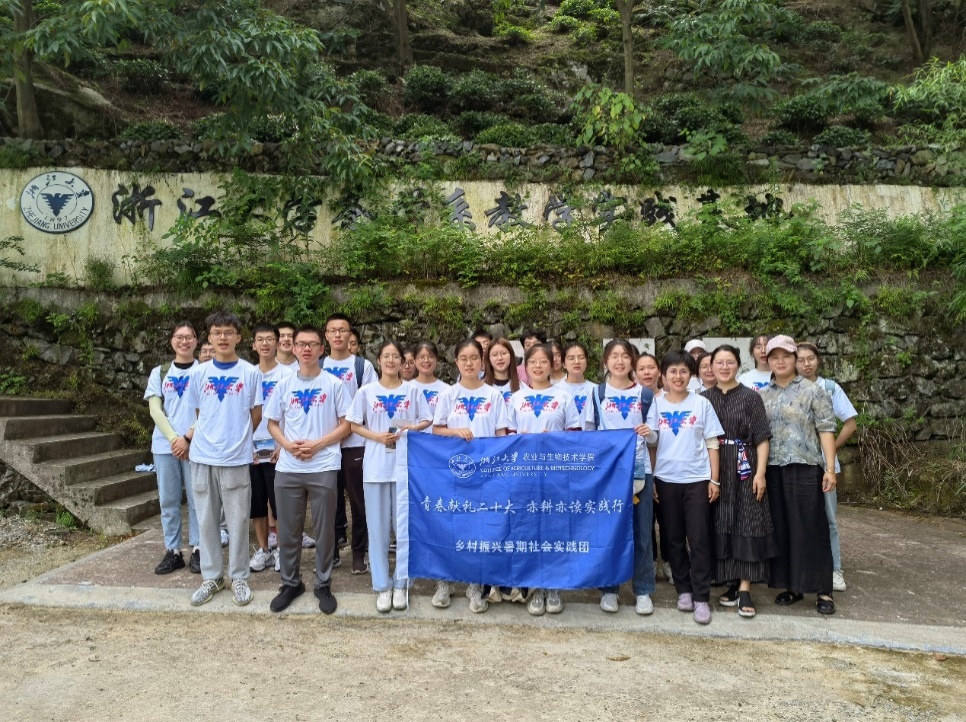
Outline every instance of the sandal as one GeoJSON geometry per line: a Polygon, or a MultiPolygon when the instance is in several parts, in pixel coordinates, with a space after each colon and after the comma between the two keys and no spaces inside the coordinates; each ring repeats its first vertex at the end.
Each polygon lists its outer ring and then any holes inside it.
{"type": "Polygon", "coordinates": [[[739,591],[737,602],[739,616],[747,618],[753,618],[756,614],[756,610],[751,597],[750,591],[739,591]]]}
{"type": "Polygon", "coordinates": [[[724,607],[733,607],[738,604],[739,592],[739,585],[735,584],[731,584],[728,588],[718,599],[719,604],[724,607]]]}
{"type": "Polygon", "coordinates": [[[796,593],[787,590],[777,595],[775,603],[780,606],[789,606],[802,600],[805,596],[801,593],[796,593]]]}
{"type": "Polygon", "coordinates": [[[816,606],[818,613],[824,615],[831,615],[835,613],[835,605],[833,599],[830,597],[825,597],[819,596],[817,599],[816,606]]]}

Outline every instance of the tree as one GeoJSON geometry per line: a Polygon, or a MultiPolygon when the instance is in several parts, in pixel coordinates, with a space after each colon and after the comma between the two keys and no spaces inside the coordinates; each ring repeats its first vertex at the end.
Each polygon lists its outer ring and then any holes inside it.
{"type": "Polygon", "coordinates": [[[632,26],[632,14],[637,0],[613,0],[621,19],[624,62],[624,93],[630,96],[634,96],[635,81],[634,52],[632,26]]]}
{"type": "MultiPolygon", "coordinates": [[[[33,86],[33,53],[22,40],[11,45],[12,55],[14,62],[14,74],[17,105],[18,133],[21,138],[39,139],[43,137],[43,129],[40,119],[33,86]]],[[[22,38],[26,32],[33,27],[34,17],[32,0],[22,0],[10,8],[13,21],[13,34],[22,38]]]]}
{"type": "Polygon", "coordinates": [[[914,57],[917,63],[921,63],[931,56],[932,44],[932,0],[918,0],[918,29],[913,18],[910,0],[901,0],[901,7],[903,19],[914,57]]]}
{"type": "Polygon", "coordinates": [[[379,0],[379,6],[387,15],[394,34],[398,68],[400,75],[404,75],[407,70],[414,65],[414,58],[410,42],[410,35],[408,25],[408,16],[406,0],[379,0]]]}

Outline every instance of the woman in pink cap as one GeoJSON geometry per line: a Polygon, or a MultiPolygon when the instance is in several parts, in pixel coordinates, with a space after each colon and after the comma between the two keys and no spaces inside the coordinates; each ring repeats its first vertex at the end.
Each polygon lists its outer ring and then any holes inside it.
{"type": "Polygon", "coordinates": [[[767,342],[766,353],[773,379],[761,392],[772,433],[766,475],[769,502],[779,554],[771,560],[769,587],[786,589],[776,597],[776,605],[787,606],[802,600],[805,593],[817,593],[817,611],[827,616],[834,613],[830,535],[823,494],[835,490],[835,437],[836,423],[830,399],[820,387],[798,375],[796,368],[798,350],[795,341],[787,335],[778,335],[767,342]]]}

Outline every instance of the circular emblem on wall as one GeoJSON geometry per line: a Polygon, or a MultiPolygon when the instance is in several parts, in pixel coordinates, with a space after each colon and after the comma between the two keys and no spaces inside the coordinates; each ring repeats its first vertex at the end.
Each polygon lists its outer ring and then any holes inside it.
{"type": "Polygon", "coordinates": [[[452,473],[457,477],[461,479],[466,479],[473,475],[476,470],[476,464],[472,458],[463,454],[459,454],[452,457],[449,461],[449,467],[452,473]]]}
{"type": "Polygon", "coordinates": [[[71,173],[62,171],[52,171],[37,176],[28,182],[21,195],[20,205],[23,216],[31,226],[43,232],[57,234],[67,233],[81,227],[92,215],[94,200],[91,188],[82,178],[71,173]]]}

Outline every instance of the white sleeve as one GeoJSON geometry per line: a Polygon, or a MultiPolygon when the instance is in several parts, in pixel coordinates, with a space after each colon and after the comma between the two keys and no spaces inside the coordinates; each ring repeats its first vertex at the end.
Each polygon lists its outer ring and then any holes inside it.
{"type": "Polygon", "coordinates": [[[414,402],[415,417],[418,423],[427,420],[432,421],[434,416],[433,411],[421,390],[414,386],[410,386],[411,398],[414,402]]]}
{"type": "Polygon", "coordinates": [[[576,429],[583,428],[582,421],[576,407],[576,405],[572,397],[569,394],[565,396],[565,418],[564,429],[576,429]]]}
{"type": "Polygon", "coordinates": [[[161,366],[153,368],[150,374],[143,399],[148,399],[154,396],[163,398],[161,372],[161,366]]]}
{"type": "Polygon", "coordinates": [[[364,369],[360,387],[376,381],[377,377],[372,364],[368,360],[364,360],[364,369]]]}
{"type": "Polygon", "coordinates": [[[645,421],[645,423],[652,429],[652,437],[645,440],[650,446],[656,444],[659,437],[659,425],[657,407],[657,397],[653,397],[645,421]]]}
{"type": "Polygon", "coordinates": [[[361,425],[365,423],[365,411],[367,404],[366,398],[368,394],[366,388],[362,388],[356,394],[350,405],[345,417],[347,421],[361,425]]]}
{"type": "MultiPolygon", "coordinates": [[[[505,405],[505,413],[506,417],[507,429],[514,432],[518,431],[517,409],[512,396],[509,403],[505,405]]],[[[498,425],[494,428],[500,428],[498,425]]]]}
{"type": "Polygon", "coordinates": [[[849,419],[856,417],[858,414],[855,408],[842,388],[838,383],[834,382],[834,386],[832,398],[833,413],[839,421],[843,422],[849,419]]]}
{"type": "Polygon", "coordinates": [[[287,397],[288,383],[289,376],[282,378],[278,383],[263,410],[263,418],[273,420],[277,422],[282,420],[283,414],[283,403],[280,398],[287,397]]]}
{"type": "Polygon", "coordinates": [[[331,386],[337,418],[345,418],[349,411],[351,400],[341,381],[336,380],[331,383],[331,386]]]}
{"type": "Polygon", "coordinates": [[[252,382],[251,385],[252,389],[249,393],[249,408],[253,408],[264,405],[262,381],[263,378],[261,373],[255,366],[249,376],[252,382]]]}
{"type": "Polygon", "coordinates": [[[192,368],[189,379],[187,392],[189,401],[192,408],[197,409],[200,407],[201,386],[204,382],[205,375],[203,369],[205,365],[199,365],[192,368]]]}
{"type": "Polygon", "coordinates": [[[453,387],[440,394],[437,400],[437,404],[433,419],[433,426],[448,426],[448,418],[450,414],[454,392],[453,387]]]}
{"type": "Polygon", "coordinates": [[[497,404],[497,414],[495,418],[494,430],[505,429],[509,428],[509,421],[507,411],[508,404],[504,401],[503,394],[496,390],[494,393],[497,399],[501,402],[497,404]]]}

